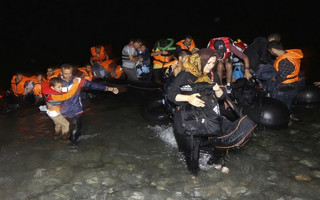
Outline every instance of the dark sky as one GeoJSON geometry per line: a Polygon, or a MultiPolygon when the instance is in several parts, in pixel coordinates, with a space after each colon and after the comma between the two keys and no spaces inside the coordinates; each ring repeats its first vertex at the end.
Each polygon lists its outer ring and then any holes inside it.
{"type": "Polygon", "coordinates": [[[114,54],[119,54],[123,46],[127,43],[129,39],[137,37],[145,39],[150,48],[157,39],[169,37],[179,40],[187,34],[191,34],[200,48],[205,46],[211,37],[228,36],[234,39],[239,38],[250,44],[256,36],[266,36],[271,33],[278,32],[283,36],[283,44],[289,48],[305,48],[307,53],[314,55],[318,52],[319,36],[316,30],[319,25],[319,18],[315,10],[315,5],[305,3],[295,4],[288,1],[281,3],[277,1],[264,1],[268,4],[258,1],[249,4],[242,1],[195,1],[189,3],[185,1],[163,1],[153,0],[147,1],[103,0],[73,1],[61,0],[39,1],[31,0],[27,1],[7,1],[0,6],[1,39],[1,68],[7,68],[1,76],[1,80],[11,77],[15,71],[32,72],[40,69],[44,71],[47,65],[59,65],[66,62],[82,65],[89,60],[89,47],[98,44],[113,44],[114,54]]]}

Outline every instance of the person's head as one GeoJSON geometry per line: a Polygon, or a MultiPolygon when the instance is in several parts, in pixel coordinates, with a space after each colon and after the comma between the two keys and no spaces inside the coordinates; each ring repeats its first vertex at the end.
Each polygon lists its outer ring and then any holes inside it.
{"type": "Polygon", "coordinates": [[[97,55],[99,55],[101,51],[102,46],[100,45],[96,46],[95,45],[95,50],[97,55]]]}
{"type": "Polygon", "coordinates": [[[141,47],[142,43],[142,40],[140,39],[133,39],[132,41],[132,45],[137,49],[141,47]]]}
{"type": "Polygon", "coordinates": [[[62,65],[61,66],[61,74],[63,79],[67,81],[71,81],[73,76],[73,66],[69,64],[64,64],[62,65]]]}
{"type": "Polygon", "coordinates": [[[281,37],[279,33],[272,33],[274,34],[270,34],[267,38],[269,42],[276,41],[281,41],[281,37]]]}
{"type": "Polygon", "coordinates": [[[191,45],[191,43],[193,39],[191,35],[187,35],[185,38],[185,41],[184,41],[187,45],[191,45]]]}
{"type": "Polygon", "coordinates": [[[52,75],[54,74],[54,70],[53,67],[48,67],[47,70],[47,75],[51,76],[52,75]]]}
{"type": "Polygon", "coordinates": [[[204,49],[200,49],[197,53],[198,53],[200,57],[201,67],[201,71],[203,74],[207,74],[208,73],[213,69],[217,62],[218,58],[218,54],[211,49],[209,48],[202,48],[204,49]]]}
{"type": "Polygon", "coordinates": [[[92,65],[90,63],[86,63],[88,64],[85,64],[85,67],[86,71],[90,72],[91,70],[92,72],[92,65]]]}
{"type": "Polygon", "coordinates": [[[62,91],[62,81],[61,79],[57,77],[54,77],[50,79],[49,82],[51,89],[57,92],[61,93],[62,91]]]}
{"type": "Polygon", "coordinates": [[[179,52],[178,57],[179,61],[183,63],[186,59],[192,55],[192,54],[189,50],[183,49],[182,49],[180,53],[179,52]]]}
{"type": "Polygon", "coordinates": [[[285,52],[283,47],[280,41],[271,41],[273,42],[269,42],[268,45],[268,49],[271,54],[277,57],[281,55],[285,52]]]}
{"type": "Polygon", "coordinates": [[[42,81],[43,77],[44,76],[40,73],[38,73],[36,74],[36,78],[40,83],[42,81]]]}
{"type": "Polygon", "coordinates": [[[139,49],[143,52],[143,50],[144,52],[147,48],[145,44],[142,44],[139,49]]]}
{"type": "Polygon", "coordinates": [[[23,74],[19,72],[17,72],[16,75],[16,82],[20,82],[23,78],[23,74]]]}

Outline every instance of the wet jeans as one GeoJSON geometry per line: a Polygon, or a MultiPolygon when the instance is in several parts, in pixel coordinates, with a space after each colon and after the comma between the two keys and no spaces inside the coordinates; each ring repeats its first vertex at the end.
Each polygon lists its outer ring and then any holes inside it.
{"type": "Polygon", "coordinates": [[[297,94],[297,90],[295,89],[287,91],[279,91],[277,88],[276,91],[275,89],[271,95],[271,97],[278,100],[282,102],[286,105],[290,112],[291,114],[292,112],[291,106],[293,101],[297,94]]]}
{"type": "Polygon", "coordinates": [[[77,144],[78,140],[81,135],[82,121],[82,114],[80,114],[73,117],[74,118],[69,119],[71,127],[70,130],[71,132],[70,137],[71,137],[70,139],[73,145],[77,144]]]}

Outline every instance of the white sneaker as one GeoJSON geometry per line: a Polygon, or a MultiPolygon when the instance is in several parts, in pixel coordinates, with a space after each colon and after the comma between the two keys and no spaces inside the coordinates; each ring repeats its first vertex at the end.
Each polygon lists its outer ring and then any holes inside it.
{"type": "Polygon", "coordinates": [[[226,89],[226,91],[229,95],[231,93],[232,89],[230,85],[226,85],[225,87],[226,89]]]}

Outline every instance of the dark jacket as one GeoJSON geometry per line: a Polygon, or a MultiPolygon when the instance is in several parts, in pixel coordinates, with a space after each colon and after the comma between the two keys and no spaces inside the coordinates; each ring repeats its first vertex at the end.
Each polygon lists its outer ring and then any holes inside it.
{"type": "MultiPolygon", "coordinates": [[[[94,82],[93,82],[85,80],[84,79],[83,84],[79,85],[77,92],[74,95],[74,96],[67,100],[63,103],[61,108],[60,111],[62,115],[70,118],[74,117],[76,115],[83,113],[83,109],[82,107],[80,94],[81,90],[81,88],[86,88],[92,90],[96,90],[105,91],[107,86],[94,82]]],[[[62,79],[63,81],[63,87],[62,91],[67,93],[72,86],[74,77],[69,82],[62,79]]]]}
{"type": "MultiPolygon", "coordinates": [[[[168,89],[168,99],[174,103],[179,106],[175,114],[174,124],[175,130],[178,130],[180,135],[182,134],[205,135],[221,135],[222,133],[221,128],[222,118],[220,114],[219,104],[218,100],[222,99],[226,96],[224,94],[219,98],[213,98],[214,92],[212,89],[213,85],[205,82],[199,83],[194,83],[198,78],[190,73],[184,71],[180,72],[168,89]],[[196,107],[192,105],[187,102],[179,102],[175,101],[176,95],[180,94],[184,94],[188,95],[200,92],[201,98],[205,103],[205,107],[196,107]]],[[[219,80],[217,74],[215,80],[219,80]]]]}
{"type": "Polygon", "coordinates": [[[258,69],[260,64],[272,64],[274,60],[268,50],[268,41],[266,38],[262,37],[256,37],[253,42],[244,50],[244,54],[245,54],[248,56],[250,64],[250,68],[254,71],[258,71],[256,70],[258,69]]]}

